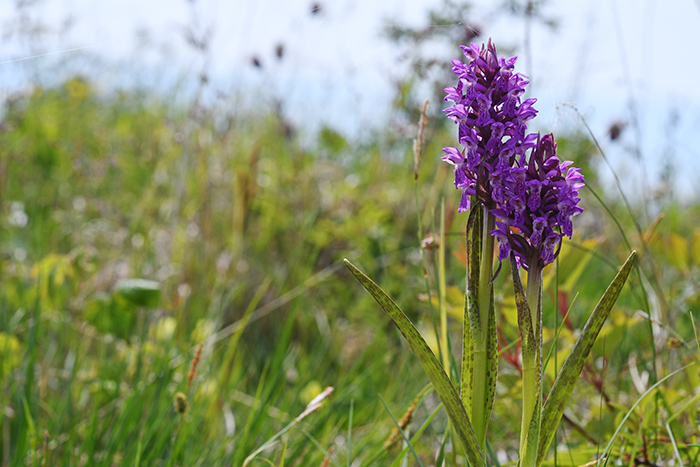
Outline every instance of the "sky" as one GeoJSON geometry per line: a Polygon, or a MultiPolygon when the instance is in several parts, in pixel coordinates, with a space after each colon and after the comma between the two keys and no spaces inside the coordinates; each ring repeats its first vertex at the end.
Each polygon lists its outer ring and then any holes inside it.
{"type": "MultiPolygon", "coordinates": [[[[353,137],[387,122],[396,81],[408,75],[403,53],[380,36],[381,28],[388,20],[421,27],[428,26],[427,8],[441,5],[439,0],[164,0],[38,0],[24,11],[31,22],[44,24],[52,31],[38,40],[6,40],[0,55],[0,96],[29,84],[55,63],[69,63],[73,70],[82,71],[106,87],[128,80],[147,88],[168,87],[206,71],[215,90],[244,92],[249,106],[279,100],[290,120],[297,126],[315,128],[325,123],[353,137]],[[205,55],[195,53],[184,39],[186,28],[210,32],[210,47],[205,55]],[[278,61],[274,52],[278,44],[284,44],[284,58],[278,61]],[[309,12],[315,2],[322,8],[315,16],[309,12]],[[253,56],[260,60],[261,68],[251,66],[253,56]]],[[[699,149],[700,145],[700,89],[695,82],[700,73],[700,0],[551,0],[543,2],[542,14],[558,23],[555,29],[536,22],[530,26],[530,48],[525,48],[526,28],[522,18],[502,12],[507,1],[474,0],[468,18],[503,50],[512,49],[519,57],[516,70],[530,75],[529,96],[538,98],[537,129],[548,132],[586,131],[578,114],[584,117],[618,172],[633,186],[641,185],[644,177],[652,178],[667,159],[675,167],[678,193],[700,199],[699,149]],[[621,139],[613,143],[604,136],[615,120],[629,123],[621,139]],[[636,169],[644,165],[646,175],[636,169]]],[[[13,1],[0,2],[0,24],[4,33],[21,24],[13,1]]],[[[423,51],[445,61],[462,56],[458,47],[423,45],[423,51]]]]}

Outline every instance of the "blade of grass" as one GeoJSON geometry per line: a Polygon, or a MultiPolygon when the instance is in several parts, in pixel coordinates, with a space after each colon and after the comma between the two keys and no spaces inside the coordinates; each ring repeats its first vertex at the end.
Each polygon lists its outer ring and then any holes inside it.
{"type": "MultiPolygon", "coordinates": [[[[271,279],[266,277],[256,291],[254,296],[248,305],[242,317],[238,322],[240,325],[236,327],[228,342],[227,349],[219,372],[217,385],[220,389],[221,393],[221,399],[227,388],[231,374],[232,364],[236,349],[238,348],[238,343],[244,331],[247,326],[252,314],[268,289],[271,283],[271,279]]],[[[217,404],[216,399],[212,403],[217,404]]]]}
{"type": "Polygon", "coordinates": [[[302,428],[299,430],[314,444],[316,448],[324,454],[325,458],[330,459],[334,466],[339,467],[343,467],[333,458],[332,453],[324,449],[318,441],[312,435],[302,428]]]}
{"type": "Polygon", "coordinates": [[[378,395],[387,412],[390,416],[396,427],[411,451],[417,462],[421,467],[424,467],[420,458],[415,451],[412,445],[410,440],[407,436],[404,431],[400,426],[397,420],[389,408],[382,396],[379,393],[378,395]]]}
{"type": "Polygon", "coordinates": [[[667,423],[671,423],[674,420],[680,415],[684,413],[686,409],[695,404],[700,398],[700,391],[695,394],[695,395],[691,397],[687,400],[683,402],[679,408],[668,418],[667,423]]]}
{"type": "MultiPolygon", "coordinates": [[[[554,353],[555,361],[555,370],[557,369],[556,354],[552,351],[555,349],[558,338],[566,323],[568,317],[578,296],[578,292],[572,300],[563,319],[562,320],[561,324],[557,326],[557,330],[554,338],[554,342],[550,348],[546,358],[543,365],[543,369],[547,367],[550,359],[554,353]]],[[[558,313],[555,312],[555,318],[558,318],[558,313]]]]}
{"type": "MultiPolygon", "coordinates": [[[[411,438],[411,442],[414,443],[420,438],[423,433],[427,428],[443,407],[441,402],[433,411],[413,435],[411,438]]],[[[397,467],[401,463],[401,459],[408,453],[408,445],[402,449],[401,454],[389,467],[397,467]]],[[[374,456],[365,463],[365,465],[374,465],[375,461],[380,456],[374,456]]],[[[429,385],[431,390],[432,386],[429,385]]]]}
{"type": "Polygon", "coordinates": [[[494,467],[501,467],[501,465],[499,461],[496,453],[493,448],[493,447],[489,441],[487,439],[486,443],[486,447],[488,451],[491,458],[492,463],[494,467]]]}
{"type": "MultiPolygon", "coordinates": [[[[304,411],[262,445],[258,448],[245,459],[242,466],[244,467],[254,460],[256,456],[277,442],[277,440],[311,414],[317,411],[321,406],[322,402],[328,398],[333,392],[333,387],[327,387],[324,391],[309,402],[304,411]]],[[[352,418],[352,408],[351,410],[351,420],[352,418]]]]}
{"type": "Polygon", "coordinates": [[[22,401],[26,423],[27,423],[29,439],[30,449],[30,453],[31,465],[34,465],[35,461],[36,445],[36,441],[37,437],[36,432],[35,423],[30,410],[26,397],[22,397],[22,401]]]}
{"type": "MultiPolygon", "coordinates": [[[[599,450],[601,442],[601,437],[603,432],[602,425],[604,399],[602,387],[602,382],[605,381],[605,370],[606,366],[605,363],[602,366],[600,379],[601,383],[601,387],[598,410],[599,408],[598,417],[598,426],[600,427],[598,437],[596,444],[596,459],[599,458],[599,450]]],[[[605,345],[608,339],[604,338],[603,343],[603,355],[605,355],[605,345]]]]}
{"type": "Polygon", "coordinates": [[[680,467],[683,467],[684,465],[679,451],[675,437],[669,424],[670,423],[666,423],[665,426],[670,438],[674,452],[674,453],[678,460],[679,464],[680,467]]]}
{"type": "Polygon", "coordinates": [[[347,443],[348,447],[347,460],[347,467],[351,467],[352,463],[352,428],[353,418],[354,400],[351,400],[350,403],[349,417],[348,426],[348,439],[347,443]]]}
{"type": "MultiPolygon", "coordinates": [[[[257,412],[259,411],[259,407],[252,407],[247,419],[241,440],[238,441],[239,446],[245,446],[248,437],[257,412]]],[[[264,384],[266,379],[269,366],[267,363],[263,369],[258,385],[254,399],[259,401],[264,384]]],[[[241,453],[236,455],[236,460],[239,461],[232,464],[236,465],[241,463],[238,459],[242,453],[242,449],[238,449],[234,452],[241,453]]],[[[249,461],[247,457],[242,464],[243,465],[249,461]]]]}
{"type": "Polygon", "coordinates": [[[277,298],[269,302],[252,312],[244,323],[242,318],[220,330],[208,338],[208,343],[216,343],[230,336],[245,324],[246,326],[264,317],[285,305],[297,297],[305,293],[337,272],[341,265],[340,263],[333,263],[322,270],[310,276],[303,282],[277,298]]]}
{"type": "Polygon", "coordinates": [[[444,432],[438,453],[436,457],[435,466],[443,466],[445,459],[445,448],[447,443],[449,431],[449,422],[444,432]]]}
{"type": "MultiPolygon", "coordinates": [[[[418,244],[421,245],[423,238],[422,218],[419,203],[419,186],[417,182],[417,178],[416,176],[414,186],[414,194],[418,239],[418,244]]],[[[431,297],[431,290],[427,272],[428,268],[426,256],[425,252],[425,248],[421,247],[419,249],[421,257],[421,262],[423,266],[423,278],[425,286],[425,290],[428,297],[431,297]]],[[[430,309],[431,322],[435,336],[439,336],[437,324],[435,318],[435,311],[432,300],[428,300],[428,302],[430,309]]]]}
{"type": "MultiPolygon", "coordinates": [[[[442,403],[440,403],[411,438],[412,443],[418,440],[419,438],[428,427],[432,421],[442,409],[444,407],[442,403]]],[[[400,455],[389,467],[397,467],[401,462],[401,460],[408,452],[409,449],[407,445],[402,451],[400,455]]],[[[369,466],[373,465],[373,458],[365,464],[369,466]]]]}
{"type": "Polygon", "coordinates": [[[285,460],[288,444],[288,442],[285,442],[283,450],[279,467],[284,467],[285,460]]]}
{"type": "Polygon", "coordinates": [[[142,430],[139,435],[138,441],[137,444],[137,449],[136,458],[134,463],[134,467],[138,467],[140,466],[140,462],[142,450],[143,432],[142,430]]]}

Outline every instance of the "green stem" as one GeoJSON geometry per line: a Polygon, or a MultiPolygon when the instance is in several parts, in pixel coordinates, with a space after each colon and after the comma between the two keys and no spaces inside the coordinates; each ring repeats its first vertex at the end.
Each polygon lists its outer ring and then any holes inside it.
{"type": "Polygon", "coordinates": [[[541,383],[542,349],[542,268],[536,266],[540,258],[534,257],[529,260],[530,268],[528,274],[526,297],[530,311],[535,346],[534,353],[527,351],[523,346],[523,385],[522,389],[523,405],[521,432],[521,465],[535,465],[537,454],[539,431],[539,422],[540,414],[534,412],[541,406],[542,400],[541,383]]]}
{"type": "Polygon", "coordinates": [[[448,376],[451,376],[450,363],[450,352],[449,345],[447,319],[445,265],[445,201],[443,197],[441,204],[440,221],[440,239],[438,253],[438,271],[439,275],[438,280],[439,305],[441,333],[441,342],[440,342],[442,361],[443,366],[448,376]]]}
{"type": "Polygon", "coordinates": [[[482,247],[479,284],[479,296],[480,328],[481,337],[484,349],[486,346],[486,336],[487,338],[491,298],[491,281],[493,273],[494,237],[490,232],[495,229],[495,216],[485,210],[485,222],[483,222],[482,239],[482,247]]]}
{"type": "MultiPolygon", "coordinates": [[[[526,293],[528,304],[532,313],[534,314],[533,319],[534,333],[537,344],[537,348],[539,360],[539,365],[541,365],[542,331],[542,268],[538,267],[532,267],[528,276],[527,290],[526,293]]],[[[538,258],[532,258],[530,264],[537,264],[538,258]]]]}
{"type": "Polygon", "coordinates": [[[494,237],[490,233],[495,227],[495,216],[484,209],[484,219],[482,231],[482,245],[478,296],[479,316],[480,320],[477,332],[474,333],[474,364],[473,379],[472,420],[476,437],[482,449],[485,445],[485,437],[490,405],[488,401],[489,382],[488,373],[489,365],[488,342],[488,333],[491,309],[491,282],[493,271],[494,237]]]}

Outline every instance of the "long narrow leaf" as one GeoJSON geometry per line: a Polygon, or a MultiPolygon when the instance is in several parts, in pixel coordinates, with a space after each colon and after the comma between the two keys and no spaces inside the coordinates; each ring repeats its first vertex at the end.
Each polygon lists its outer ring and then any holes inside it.
{"type": "Polygon", "coordinates": [[[345,258],[344,262],[353,274],[390,316],[397,327],[404,336],[426,372],[443,404],[465,449],[467,459],[472,467],[485,467],[485,461],[480,449],[470,421],[457,391],[443,369],[440,363],[421,335],[405,314],[381,288],[349,261],[345,258]]]}
{"type": "MultiPolygon", "coordinates": [[[[518,319],[518,324],[522,342],[523,378],[523,408],[521,430],[520,463],[524,466],[532,466],[536,460],[540,430],[541,388],[541,338],[535,336],[532,313],[521,281],[515,256],[512,252],[510,257],[518,319]]],[[[528,274],[541,274],[532,268],[528,274]]],[[[531,283],[527,287],[534,287],[531,283]]]]}
{"type": "Polygon", "coordinates": [[[487,368],[487,376],[486,380],[487,390],[486,409],[485,430],[488,425],[495,401],[496,388],[498,368],[498,349],[495,304],[495,298],[494,289],[492,283],[490,291],[491,298],[490,303],[490,314],[488,326],[487,345],[487,353],[488,357],[487,368]]]}
{"type": "Polygon", "coordinates": [[[474,366],[473,360],[474,356],[473,340],[474,336],[472,326],[479,322],[478,305],[478,294],[479,268],[481,252],[481,233],[482,211],[478,205],[471,209],[466,228],[467,279],[467,291],[464,306],[461,382],[460,395],[466,411],[470,416],[472,412],[473,376],[474,366]]]}
{"type": "Polygon", "coordinates": [[[521,336],[523,360],[536,360],[537,347],[534,332],[532,315],[519,274],[517,265],[514,254],[511,252],[511,260],[512,274],[514,286],[514,292],[517,311],[518,325],[521,336]]]}
{"type": "Polygon", "coordinates": [[[665,423],[667,424],[665,426],[672,444],[675,456],[679,463],[678,465],[681,467],[684,467],[683,461],[680,454],[676,440],[670,425],[669,423],[665,423]]]}
{"type": "Polygon", "coordinates": [[[470,211],[466,229],[467,251],[467,290],[464,311],[464,330],[462,342],[462,374],[461,397],[472,423],[480,445],[485,443],[486,431],[494,403],[498,364],[497,339],[495,317],[495,303],[492,280],[493,240],[489,227],[494,220],[491,214],[485,215],[483,207],[479,204],[475,204],[470,211]]]}
{"type": "Polygon", "coordinates": [[[571,353],[561,368],[543,408],[537,460],[537,466],[541,465],[557,429],[559,423],[587,358],[594,343],[622,289],[633,266],[637,251],[632,251],[628,258],[606,290],[587,322],[571,353]]]}

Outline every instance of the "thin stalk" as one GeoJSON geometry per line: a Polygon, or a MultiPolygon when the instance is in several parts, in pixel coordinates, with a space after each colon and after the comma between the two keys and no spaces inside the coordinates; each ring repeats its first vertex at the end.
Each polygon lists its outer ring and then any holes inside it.
{"type": "Polygon", "coordinates": [[[440,325],[441,329],[441,340],[440,345],[442,357],[442,363],[447,375],[451,377],[450,364],[450,355],[447,321],[446,292],[445,265],[445,201],[443,197],[441,204],[440,219],[440,238],[438,252],[438,280],[439,286],[438,290],[439,296],[440,325]]]}
{"type": "MultiPolygon", "coordinates": [[[[527,301],[533,316],[534,335],[538,345],[537,350],[541,358],[542,338],[542,305],[541,301],[542,297],[542,268],[531,267],[528,276],[527,290],[526,291],[527,301]]],[[[537,259],[533,259],[531,264],[537,264],[537,259]]]]}
{"type": "MultiPolygon", "coordinates": [[[[421,245],[423,238],[422,220],[419,199],[419,188],[417,178],[416,176],[414,179],[414,196],[416,212],[416,218],[418,230],[418,245],[421,245]]],[[[431,296],[431,289],[428,274],[428,267],[424,248],[420,247],[421,260],[423,267],[423,277],[428,298],[431,296]]],[[[439,339],[439,333],[436,321],[436,315],[432,300],[428,300],[428,304],[430,309],[431,322],[435,336],[439,339]]]]}
{"type": "MultiPolygon", "coordinates": [[[[555,304],[554,308],[555,324],[555,328],[557,331],[552,347],[554,351],[554,366],[555,374],[559,374],[557,352],[559,332],[559,327],[558,318],[560,310],[559,309],[559,257],[556,258],[555,281],[555,304]]],[[[555,432],[554,441],[554,465],[557,467],[557,449],[558,449],[556,433],[555,432]]],[[[566,314],[567,316],[571,308],[568,309],[566,314]]],[[[563,321],[567,320],[565,316],[563,321]]]]}
{"type": "Polygon", "coordinates": [[[479,299],[480,327],[481,339],[485,345],[488,328],[491,297],[491,281],[493,273],[494,236],[490,232],[495,229],[495,219],[494,215],[484,209],[485,221],[483,224],[482,239],[482,248],[479,283],[479,299]]]}
{"type": "Polygon", "coordinates": [[[541,308],[542,294],[542,269],[538,267],[539,257],[530,258],[527,284],[526,297],[532,320],[532,326],[535,344],[534,354],[523,349],[523,385],[522,389],[523,405],[521,432],[521,465],[534,465],[529,462],[536,460],[539,435],[539,424],[540,414],[535,412],[542,404],[541,379],[542,351],[542,312],[541,308]]]}
{"type": "Polygon", "coordinates": [[[491,309],[491,282],[493,271],[494,237],[490,233],[495,227],[495,217],[484,208],[484,219],[482,233],[482,245],[479,284],[478,301],[480,322],[478,331],[474,335],[474,360],[472,410],[472,421],[475,433],[480,446],[484,448],[488,413],[490,408],[487,400],[489,379],[488,374],[489,359],[488,350],[488,333],[491,309]]]}
{"type": "Polygon", "coordinates": [[[184,414],[179,414],[179,419],[177,427],[175,432],[173,436],[172,445],[173,445],[168,462],[167,467],[173,466],[179,453],[180,449],[180,434],[182,430],[184,419],[184,414]]]}

